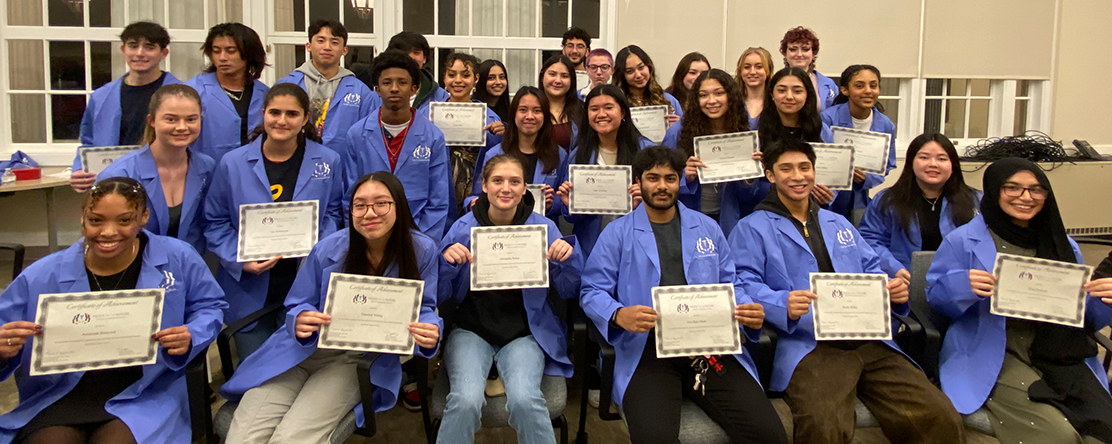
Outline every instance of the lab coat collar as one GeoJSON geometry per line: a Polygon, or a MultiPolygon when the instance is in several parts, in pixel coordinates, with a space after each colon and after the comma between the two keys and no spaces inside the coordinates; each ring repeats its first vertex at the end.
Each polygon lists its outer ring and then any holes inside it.
{"type": "MultiPolygon", "coordinates": [[[[58,276],[59,287],[66,293],[75,292],[86,292],[90,291],[84,263],[85,250],[84,237],[66,250],[62,256],[58,276]]],[[[142,232],[148,237],[149,241],[143,252],[143,264],[138,282],[137,288],[154,288],[162,283],[164,276],[159,270],[169,262],[164,248],[159,245],[155,234],[143,228],[142,232]]]]}
{"type": "Polygon", "coordinates": [[[969,240],[973,245],[973,251],[974,257],[979,263],[981,269],[989,271],[993,269],[997,252],[995,242],[993,242],[991,234],[982,216],[979,214],[969,222],[970,227],[969,240]]]}

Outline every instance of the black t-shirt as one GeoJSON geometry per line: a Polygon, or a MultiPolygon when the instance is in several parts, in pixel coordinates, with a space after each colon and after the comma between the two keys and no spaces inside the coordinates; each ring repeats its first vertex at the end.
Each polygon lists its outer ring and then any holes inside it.
{"type": "Polygon", "coordinates": [[[527,184],[533,184],[534,178],[539,156],[535,151],[534,153],[525,155],[526,158],[524,172],[525,176],[524,179],[527,184]]]}
{"type": "Polygon", "coordinates": [[[253,81],[248,81],[241,92],[232,91],[225,88],[226,93],[233,104],[237,113],[241,120],[240,136],[241,140],[241,145],[247,144],[247,140],[250,129],[248,127],[248,112],[250,105],[253,92],[253,81]]]}
{"type": "Polygon", "coordinates": [[[687,285],[683,264],[681,223],[678,208],[672,220],[666,223],[651,223],[657,246],[661,276],[658,286],[672,286],[687,285]]]}
{"type": "MultiPolygon", "coordinates": [[[[275,202],[288,202],[292,201],[299,171],[305,155],[305,149],[303,144],[299,144],[293,155],[284,162],[274,162],[264,156],[264,165],[271,188],[272,197],[275,202]]],[[[267,303],[276,302],[284,300],[296,276],[298,259],[281,259],[270,271],[270,278],[267,299],[267,303]]]]}
{"type": "Polygon", "coordinates": [[[141,144],[146,124],[146,118],[148,114],[150,101],[155,91],[162,86],[166,75],[164,71],[158,79],[145,85],[130,86],[125,82],[121,82],[120,98],[121,115],[119,133],[119,145],[136,145],[141,144]]]}
{"type": "Polygon", "coordinates": [[[942,209],[942,197],[937,198],[934,205],[924,197],[922,201],[918,219],[920,230],[922,251],[936,251],[940,245],[943,239],[940,229],[940,217],[942,209]]]}
{"type": "Polygon", "coordinates": [[[167,231],[167,236],[177,238],[180,226],[180,221],[182,213],[183,204],[179,204],[168,208],[169,217],[170,219],[167,231]]]}

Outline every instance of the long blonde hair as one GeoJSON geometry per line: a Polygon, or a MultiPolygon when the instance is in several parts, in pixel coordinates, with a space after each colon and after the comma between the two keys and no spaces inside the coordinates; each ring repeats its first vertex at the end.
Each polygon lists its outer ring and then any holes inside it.
{"type": "Polygon", "coordinates": [[[741,88],[742,99],[747,99],[747,95],[748,89],[742,78],[742,70],[744,61],[749,55],[756,54],[760,57],[766,73],[766,90],[773,74],[773,63],[770,52],[762,47],[748,47],[741,55],[738,59],[734,77],[736,82],[741,88]]]}
{"type": "MultiPolygon", "coordinates": [[[[197,103],[199,108],[201,105],[201,98],[195,89],[185,84],[168,84],[160,87],[152,96],[149,106],[149,116],[156,116],[158,111],[166,97],[175,96],[191,99],[197,103]]],[[[144,130],[143,144],[151,144],[155,139],[155,130],[147,123],[144,130]]]]}

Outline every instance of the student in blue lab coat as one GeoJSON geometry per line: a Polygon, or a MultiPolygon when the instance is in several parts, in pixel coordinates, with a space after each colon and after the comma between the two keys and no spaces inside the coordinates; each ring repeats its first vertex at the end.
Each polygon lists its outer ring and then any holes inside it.
{"type": "Polygon", "coordinates": [[[98,175],[98,179],[123,176],[139,180],[148,194],[146,201],[150,215],[145,228],[153,233],[185,240],[201,254],[205,252],[203,205],[216,165],[215,161],[206,155],[198,152],[192,147],[202,127],[202,108],[198,94],[193,88],[182,84],[171,84],[160,87],[151,98],[144,139],[145,146],[118,159],[98,175]]]}
{"type": "Polygon", "coordinates": [[[438,443],[471,443],[480,427],[486,381],[491,365],[496,365],[504,384],[510,425],[517,431],[518,443],[555,443],[552,425],[541,389],[542,375],[572,377],[573,366],[567,356],[565,323],[557,316],[548,297],[549,291],[556,291],[564,300],[578,297],[583,258],[581,251],[560,237],[559,229],[553,221],[533,212],[533,205],[538,204],[526,190],[525,169],[517,156],[499,155],[487,161],[482,174],[483,192],[471,212],[457,220],[441,243],[443,260],[440,264],[440,299],[442,303],[450,299],[456,306],[456,324],[447,338],[444,360],[451,389],[438,435],[438,443]],[[547,253],[550,281],[549,288],[479,291],[470,289],[471,236],[471,228],[513,225],[547,225],[547,253]]]}
{"type": "Polygon", "coordinates": [[[694,89],[695,82],[701,74],[711,69],[710,63],[703,54],[696,52],[691,52],[684,56],[679,62],[671,80],[671,84],[664,91],[670,94],[676,99],[685,113],[691,111],[689,98],[697,93],[694,89]]]}
{"type": "MultiPolygon", "coordinates": [[[[892,340],[858,340],[816,341],[814,319],[809,306],[817,297],[811,290],[809,273],[882,273],[879,258],[843,216],[819,208],[810,196],[815,177],[815,154],[810,144],[790,137],[765,147],[763,162],[765,173],[774,188],[753,214],[741,220],[730,234],[730,244],[742,291],[760,302],[779,337],[769,389],[783,392],[793,414],[794,440],[799,443],[849,443],[853,438],[855,426],[854,399],[860,399],[873,413],[888,439],[893,442],[962,443],[962,420],[947,399],[892,340]]],[[[909,314],[907,280],[895,277],[886,284],[893,314],[909,314]]]]}
{"type": "MultiPolygon", "coordinates": [[[[581,133],[577,148],[570,155],[567,163],[581,165],[632,165],[634,157],[639,150],[652,145],[651,141],[640,134],[629,117],[630,113],[629,106],[623,93],[616,86],[603,84],[587,93],[587,124],[581,133]]],[[[585,255],[589,256],[600,233],[609,223],[616,219],[615,216],[575,214],[568,213],[570,195],[572,188],[571,183],[566,180],[559,185],[557,192],[562,206],[562,214],[567,222],[573,224],[573,232],[585,255]]],[[[641,201],[640,186],[635,183],[630,186],[628,191],[633,197],[633,208],[637,208],[641,201]]]]}
{"type": "MultiPolygon", "coordinates": [[[[685,169],[685,180],[688,185],[681,193],[681,201],[689,208],[703,213],[719,222],[723,228],[730,229],[741,218],[752,212],[752,208],[767,194],[767,183],[759,180],[742,180],[702,185],[698,178],[698,167],[706,165],[694,154],[694,138],[698,137],[750,131],[747,114],[741,94],[741,90],[729,74],[719,69],[712,69],[697,77],[693,84],[686,113],[680,123],[669,127],[663,144],[682,151],[688,160],[685,169]]],[[[760,161],[760,152],[753,153],[753,159],[760,161]]]]}
{"type": "Polygon", "coordinates": [[[410,209],[419,229],[434,239],[441,239],[445,230],[452,185],[449,174],[448,150],[442,132],[410,106],[409,99],[421,87],[417,82],[421,75],[416,62],[404,53],[394,50],[387,50],[374,59],[370,75],[383,102],[381,107],[366,118],[356,123],[348,132],[347,153],[342,157],[346,188],[345,194],[350,193],[357,178],[376,171],[389,171],[400,179],[405,187],[410,209]]]}
{"type": "MultiPolygon", "coordinates": [[[[758,126],[760,146],[766,147],[779,140],[789,138],[815,143],[833,143],[833,136],[831,130],[823,121],[815,103],[817,99],[813,85],[808,80],[806,71],[796,68],[785,68],[776,72],[769,82],[771,86],[763,107],[758,126]]],[[[823,206],[829,205],[835,198],[838,193],[829,189],[825,185],[815,184],[812,190],[812,196],[816,202],[823,206]]],[[[759,196],[763,199],[766,192],[759,196]]]]}
{"type": "Polygon", "coordinates": [[[262,123],[262,101],[269,87],[259,80],[263,69],[266,65],[266,51],[257,33],[241,23],[222,23],[211,28],[202,49],[211,62],[204,72],[185,82],[201,94],[205,120],[195,151],[208,155],[218,162],[224,154],[247,143],[249,132],[262,123]]]}
{"type": "Polygon", "coordinates": [[[883,105],[879,103],[880,85],[880,74],[878,69],[870,65],[851,65],[844,70],[840,78],[841,84],[838,95],[832,106],[823,110],[822,115],[823,123],[831,127],[841,127],[890,134],[890,145],[885,175],[864,172],[859,169],[854,170],[853,191],[841,193],[830,206],[831,210],[843,215],[855,223],[859,222],[870,201],[870,190],[883,182],[888,173],[896,167],[896,129],[894,123],[885,115],[883,105]]]}
{"type": "Polygon", "coordinates": [[[487,59],[479,65],[476,85],[471,97],[475,101],[487,104],[488,108],[494,111],[501,121],[508,120],[512,115],[509,110],[510,96],[508,89],[509,85],[507,69],[501,61],[494,59],[487,59]]]}
{"type": "MultiPolygon", "coordinates": [[[[304,90],[294,84],[280,84],[268,91],[263,102],[264,118],[262,126],[254,131],[250,143],[227,154],[219,165],[205,202],[206,238],[209,249],[221,260],[217,278],[230,304],[224,320],[231,324],[262,308],[269,303],[282,301],[293,284],[300,259],[276,257],[255,261],[239,262],[237,258],[241,205],[277,202],[318,201],[318,239],[323,239],[344,226],[342,202],[344,185],[339,155],[321,145],[315,127],[309,116],[310,100],[304,90]]],[[[239,357],[246,357],[259,347],[279,325],[283,312],[263,319],[251,329],[238,332],[235,338],[239,357]]]]}
{"type": "Polygon", "coordinates": [[[348,50],[347,43],[348,33],[345,27],[337,21],[320,19],[313,22],[308,28],[309,40],[305,47],[311,58],[283,79],[279,79],[276,83],[294,83],[305,89],[309,95],[311,106],[310,120],[322,140],[323,145],[338,153],[346,152],[346,132],[358,121],[364,118],[380,106],[380,98],[351,71],[341,65],[348,50]]]}
{"type": "Polygon", "coordinates": [[[1084,284],[1084,292],[1088,292],[1083,329],[1045,322],[1006,317],[989,312],[998,279],[992,274],[998,253],[1073,263],[1085,263],[1077,244],[1067,236],[1052,186],[1038,165],[1024,159],[1006,158],[992,163],[984,173],[980,215],[945,237],[927,274],[927,296],[932,307],[953,319],[944,339],[940,357],[940,384],[959,412],[968,414],[982,407],[988,410],[996,436],[1002,443],[1037,442],[1112,442],[1112,398],[1108,391],[1108,373],[1098,360],[1097,349],[1091,338],[1092,331],[1104,329],[1112,320],[1112,279],[1094,279],[1084,284]]]}
{"type": "Polygon", "coordinates": [[[802,26],[798,26],[787,31],[781,41],[779,50],[784,58],[785,67],[797,68],[806,72],[810,83],[816,91],[818,99],[815,103],[816,111],[822,111],[834,104],[834,100],[838,94],[838,86],[834,81],[815,70],[815,64],[819,51],[819,40],[813,31],[802,26]]]}
{"type": "Polygon", "coordinates": [[[546,60],[542,65],[538,78],[538,82],[546,97],[549,105],[548,109],[553,125],[552,139],[567,153],[575,149],[579,130],[585,116],[584,105],[577,92],[578,88],[573,62],[564,55],[555,55],[546,60]]]}
{"type": "Polygon", "coordinates": [[[94,185],[82,204],[81,231],[83,238],[64,251],[59,251],[30,265],[0,296],[0,357],[5,361],[0,376],[5,379],[14,374],[19,393],[19,405],[0,418],[0,442],[37,444],[121,442],[187,444],[192,436],[184,369],[193,358],[203,354],[222,326],[223,295],[200,256],[188,244],[142,229],[148,214],[145,191],[137,181],[127,178],[111,178],[94,185]],[[164,292],[160,331],[151,333],[152,348],[157,341],[157,362],[147,365],[31,376],[33,339],[61,326],[54,322],[45,327],[35,313],[42,294],[112,291],[161,288],[164,292]]]}
{"type": "Polygon", "coordinates": [[[383,353],[371,367],[370,378],[375,390],[373,406],[361,405],[356,369],[364,353],[318,348],[320,327],[330,323],[332,317],[323,313],[331,274],[337,273],[419,280],[424,283],[418,322],[408,324],[407,328],[414,341],[413,355],[428,359],[437,353],[443,322],[435,312],[437,297],[439,250],[437,242],[417,230],[409,211],[401,182],[389,172],[380,171],[363,177],[357,181],[349,204],[353,209],[348,229],[334,233],[317,244],[298,273],[293,289],[285,299],[286,308],[285,327],[273,333],[261,348],[245,360],[221,390],[224,396],[240,402],[229,429],[227,443],[256,443],[279,442],[315,443],[326,442],[339,421],[354,408],[359,426],[363,424],[366,416],[393,408],[402,377],[399,356],[383,353]]]}
{"type": "MultiPolygon", "coordinates": [[[[428,115],[428,103],[435,101],[444,102],[450,97],[446,90],[440,87],[431,70],[427,65],[432,59],[431,49],[425,37],[419,33],[411,31],[403,31],[391,37],[386,50],[397,50],[407,55],[416,62],[419,74],[415,83],[418,87],[418,91],[409,97],[411,107],[417,110],[427,119],[428,115]]],[[[367,77],[362,79],[368,86],[377,89],[377,84],[374,78],[367,77]]]]}
{"type": "MultiPolygon", "coordinates": [[[[555,126],[549,118],[546,95],[537,88],[524,85],[515,95],[511,105],[514,115],[513,120],[507,123],[505,135],[501,143],[490,149],[482,160],[482,168],[497,155],[508,154],[517,158],[525,167],[525,176],[526,184],[541,185],[545,201],[536,203],[544,206],[543,213],[554,221],[562,212],[562,203],[555,198],[555,191],[566,178],[567,153],[557,145],[552,135],[555,126]]],[[[466,208],[472,208],[480,196],[484,194],[481,175],[475,177],[473,184],[473,195],[465,200],[466,208]]]]}
{"type": "MultiPolygon", "coordinates": [[[[489,149],[501,142],[505,126],[494,110],[488,107],[486,115],[486,146],[449,146],[454,197],[449,206],[448,227],[463,213],[463,205],[466,198],[472,194],[473,179],[481,174],[481,162],[489,149]]],[[[476,79],[480,61],[467,53],[451,53],[444,62],[444,82],[450,96],[447,102],[458,103],[483,103],[472,98],[472,90],[476,89],[476,79]]]]}
{"type": "MultiPolygon", "coordinates": [[[[83,115],[80,134],[81,146],[141,145],[146,123],[146,110],[155,91],[164,84],[181,83],[173,74],[160,70],[160,63],[169,53],[170,38],[166,29],[156,23],[146,22],[137,22],[126,26],[120,36],[122,44],[120,49],[129,68],[126,75],[99,88],[90,96],[83,115]]],[[[86,192],[93,184],[97,174],[83,170],[79,148],[72,166],[70,186],[77,192],[86,192]]]]}
{"type": "Polygon", "coordinates": [[[770,53],[762,47],[750,47],[745,50],[739,58],[734,77],[742,91],[742,96],[748,116],[749,128],[755,130],[758,126],[759,118],[768,93],[768,86],[775,68],[770,53]]]}
{"type": "Polygon", "coordinates": [[[665,105],[669,107],[666,117],[669,126],[678,122],[684,113],[682,105],[675,97],[664,91],[657,81],[655,65],[647,53],[637,45],[629,45],[618,52],[614,60],[612,83],[622,89],[632,107],[665,105]]]}
{"type": "Polygon", "coordinates": [[[981,194],[965,184],[958,154],[949,139],[940,133],[927,133],[916,137],[908,148],[903,171],[896,183],[889,189],[881,190],[870,204],[859,229],[863,238],[881,258],[880,267],[891,277],[899,276],[909,280],[912,254],[917,251],[936,251],[946,235],[974,218],[981,194]]]}
{"type": "MultiPolygon", "coordinates": [[[[726,240],[715,221],[677,202],[685,157],[676,150],[655,145],[638,152],[633,161],[633,174],[646,196],[642,206],[607,226],[599,238],[585,268],[580,305],[616,353],[612,399],[621,407],[628,424],[632,443],[675,443],[679,437],[681,402],[687,397],[724,429],[732,442],[785,443],[786,438],[775,411],[761,387],[754,363],[748,354],[668,358],[657,358],[656,333],[652,330],[659,314],[652,308],[651,289],[658,286],[721,284],[736,285],[736,275],[726,240]],[[695,366],[706,366],[702,387],[691,390],[698,373],[695,366]]],[[[735,290],[734,317],[741,325],[746,341],[758,341],[765,311],[744,293],[735,290]]]]}

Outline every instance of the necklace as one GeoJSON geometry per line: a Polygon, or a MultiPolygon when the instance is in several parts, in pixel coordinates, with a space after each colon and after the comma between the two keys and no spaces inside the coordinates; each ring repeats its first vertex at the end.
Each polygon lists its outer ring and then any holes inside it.
{"type": "Polygon", "coordinates": [[[927,198],[924,195],[923,199],[928,203],[931,205],[931,212],[935,211],[936,205],[937,203],[940,199],[940,197],[936,197],[936,198],[932,200],[927,198]]]}
{"type": "MultiPolygon", "coordinates": [[[[98,275],[90,271],[90,272],[94,279],[93,279],[98,291],[105,291],[102,285],[98,275]]],[[[120,277],[117,281],[111,288],[111,290],[116,290],[126,275],[127,268],[119,273],[120,277]]],[[[133,244],[132,254],[136,254],[135,253],[138,247],[138,243],[133,244]]],[[[85,254],[87,255],[89,247],[86,244],[85,250],[85,254]]]]}
{"type": "Polygon", "coordinates": [[[238,102],[242,100],[245,90],[242,90],[238,91],[239,95],[238,96],[234,95],[232,91],[227,89],[228,88],[222,88],[231,100],[238,102]]]}

